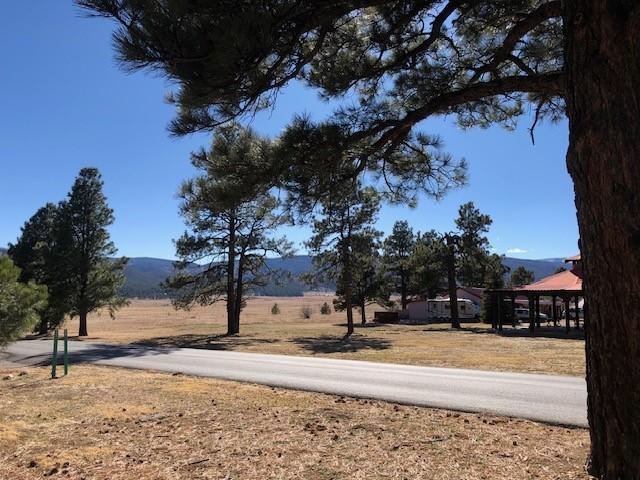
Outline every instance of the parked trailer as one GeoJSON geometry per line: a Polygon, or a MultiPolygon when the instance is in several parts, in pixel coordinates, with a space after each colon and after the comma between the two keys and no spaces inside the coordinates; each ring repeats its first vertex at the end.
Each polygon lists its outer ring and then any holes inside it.
{"type": "MultiPolygon", "coordinates": [[[[413,302],[408,305],[409,319],[413,321],[418,321],[444,319],[451,319],[450,304],[449,299],[436,298],[423,301],[413,302]]],[[[461,319],[469,319],[478,318],[480,314],[480,307],[468,299],[458,299],[458,317],[461,319]]]]}

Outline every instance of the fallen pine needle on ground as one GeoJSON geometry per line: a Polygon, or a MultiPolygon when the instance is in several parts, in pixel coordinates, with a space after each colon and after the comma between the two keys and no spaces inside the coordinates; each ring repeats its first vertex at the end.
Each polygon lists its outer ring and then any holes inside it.
{"type": "Polygon", "coordinates": [[[64,478],[117,480],[185,479],[452,479],[588,479],[583,466],[588,450],[588,431],[520,420],[397,405],[381,402],[293,391],[227,381],[105,367],[72,365],[69,376],[51,381],[47,368],[4,368],[0,370],[0,479],[64,478]]]}

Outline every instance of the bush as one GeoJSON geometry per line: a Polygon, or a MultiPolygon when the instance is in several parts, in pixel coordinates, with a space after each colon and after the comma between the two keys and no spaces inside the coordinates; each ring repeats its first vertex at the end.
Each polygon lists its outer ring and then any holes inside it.
{"type": "Polygon", "coordinates": [[[322,306],[321,305],[320,313],[323,315],[327,315],[331,314],[331,308],[327,302],[324,302],[322,306]]]}
{"type": "Polygon", "coordinates": [[[312,307],[308,305],[304,305],[301,309],[301,313],[304,319],[310,319],[313,313],[313,311],[312,307]]]}
{"type": "Polygon", "coordinates": [[[274,303],[274,304],[271,309],[271,314],[276,315],[280,314],[280,309],[277,303],[274,303]]]}
{"type": "Polygon", "coordinates": [[[20,271],[7,256],[0,257],[0,348],[18,338],[35,325],[38,319],[37,309],[44,307],[46,303],[47,292],[46,287],[36,285],[32,283],[24,284],[18,282],[20,271]]]}

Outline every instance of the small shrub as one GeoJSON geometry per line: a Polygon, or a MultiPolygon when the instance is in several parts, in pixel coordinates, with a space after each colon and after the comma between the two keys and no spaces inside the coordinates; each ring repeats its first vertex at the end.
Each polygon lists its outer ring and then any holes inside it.
{"type": "Polygon", "coordinates": [[[301,309],[301,313],[304,319],[310,319],[313,313],[313,311],[312,307],[308,305],[304,305],[301,309]]]}
{"type": "Polygon", "coordinates": [[[324,302],[322,306],[321,305],[320,313],[323,315],[327,315],[331,314],[331,308],[327,302],[324,302]]]}
{"type": "Polygon", "coordinates": [[[274,304],[271,309],[271,314],[276,315],[280,314],[280,309],[277,303],[274,303],[274,304]]]}

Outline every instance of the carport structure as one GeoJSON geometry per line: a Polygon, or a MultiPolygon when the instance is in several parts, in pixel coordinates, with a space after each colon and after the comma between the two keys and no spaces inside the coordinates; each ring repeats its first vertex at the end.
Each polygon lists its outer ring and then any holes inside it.
{"type": "Polygon", "coordinates": [[[492,315],[492,328],[502,331],[506,308],[510,308],[510,317],[514,328],[516,320],[515,315],[516,301],[523,298],[528,301],[529,311],[529,331],[534,334],[536,328],[540,328],[540,297],[550,297],[552,302],[552,319],[555,327],[559,322],[557,304],[558,300],[564,304],[564,311],[566,331],[570,331],[570,307],[572,300],[575,305],[575,327],[579,329],[579,298],[583,297],[581,255],[576,255],[565,259],[565,263],[571,263],[571,268],[544,278],[532,284],[505,289],[496,289],[488,290],[489,300],[495,307],[491,309],[492,315]],[[508,298],[508,305],[504,304],[508,298]]]}

